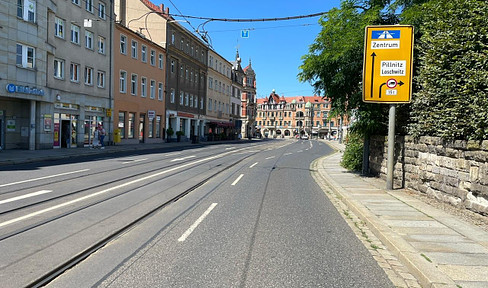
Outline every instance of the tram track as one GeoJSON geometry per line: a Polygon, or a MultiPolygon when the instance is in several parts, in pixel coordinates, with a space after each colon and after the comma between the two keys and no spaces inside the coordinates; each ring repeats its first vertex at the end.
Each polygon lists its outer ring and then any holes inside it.
{"type": "MultiPolygon", "coordinates": [[[[99,188],[107,184],[113,184],[119,181],[137,178],[162,169],[174,168],[183,165],[189,165],[182,169],[176,169],[163,177],[155,179],[151,181],[145,182],[140,187],[153,184],[179,173],[183,173],[189,170],[203,165],[207,165],[210,161],[223,158],[223,155],[239,155],[238,158],[227,165],[220,164],[214,165],[206,171],[212,170],[218,167],[222,167],[208,176],[201,172],[203,179],[181,192],[173,196],[168,200],[159,204],[146,212],[141,211],[143,214],[116,230],[105,236],[96,242],[80,252],[74,254],[65,261],[46,273],[27,284],[26,287],[42,287],[69,269],[73,267],[94,253],[102,248],[108,243],[119,237],[142,222],[190,193],[225,171],[233,167],[248,158],[260,152],[260,149],[256,150],[254,146],[225,152],[221,155],[217,157],[204,156],[190,159],[169,165],[163,168],[159,167],[128,177],[124,177],[108,182],[103,185],[95,185],[87,189],[99,188]],[[188,163],[202,161],[194,165],[188,163]],[[248,153],[241,156],[239,152],[244,152],[248,153]],[[212,158],[207,161],[203,161],[208,158],[212,158]]],[[[118,194],[112,195],[103,199],[84,205],[42,221],[7,234],[0,237],[0,243],[5,240],[46,224],[96,205],[123,195],[131,190],[118,194]]],[[[32,207],[41,203],[33,203],[24,207],[32,207]]],[[[175,188],[178,184],[171,187],[165,187],[167,189],[175,188]]],[[[23,208],[18,207],[14,211],[19,211],[23,208]]],[[[63,197],[54,197],[53,199],[57,200],[63,197]]],[[[51,200],[45,200],[41,202],[46,203],[51,200]]],[[[140,202],[151,200],[145,199],[140,202]]],[[[8,213],[5,210],[2,214],[8,213]]],[[[163,193],[163,190],[158,193],[163,193]]],[[[76,192],[72,192],[71,195],[76,192]]]]}

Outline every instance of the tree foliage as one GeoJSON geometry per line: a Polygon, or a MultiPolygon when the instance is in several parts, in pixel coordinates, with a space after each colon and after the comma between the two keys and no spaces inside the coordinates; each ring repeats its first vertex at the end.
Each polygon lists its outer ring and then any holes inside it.
{"type": "Polygon", "coordinates": [[[387,105],[367,104],[362,102],[362,74],[365,27],[369,25],[392,24],[397,24],[399,19],[396,13],[424,0],[343,0],[339,9],[335,8],[331,10],[318,21],[323,26],[314,43],[310,45],[308,54],[302,57],[303,63],[300,67],[301,71],[298,75],[299,81],[308,82],[314,87],[315,91],[331,99],[332,109],[339,114],[349,114],[353,109],[357,120],[355,129],[364,135],[386,130],[387,116],[387,105]]]}
{"type": "Polygon", "coordinates": [[[418,74],[416,78],[417,90],[413,99],[411,115],[410,133],[416,136],[423,135],[437,136],[447,139],[488,139],[488,2],[481,0],[433,0],[423,6],[423,10],[427,12],[420,17],[422,36],[417,42],[419,56],[418,67],[418,74]]]}
{"type": "Polygon", "coordinates": [[[338,114],[345,114],[354,109],[356,121],[352,129],[363,135],[386,132],[387,105],[363,103],[361,93],[364,35],[364,28],[368,25],[395,24],[409,24],[415,26],[414,65],[414,93],[412,105],[401,105],[397,112],[397,131],[417,136],[422,135],[440,136],[446,139],[488,139],[488,1],[484,0],[342,0],[340,8],[333,9],[319,20],[322,28],[314,43],[310,45],[308,54],[302,57],[303,63],[298,77],[301,81],[311,83],[317,93],[324,95],[332,100],[332,109],[338,114]]]}

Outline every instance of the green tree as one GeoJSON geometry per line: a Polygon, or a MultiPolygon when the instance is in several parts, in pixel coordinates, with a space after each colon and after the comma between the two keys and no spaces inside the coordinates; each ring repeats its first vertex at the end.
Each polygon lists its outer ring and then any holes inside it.
{"type": "Polygon", "coordinates": [[[415,136],[426,135],[437,136],[447,139],[488,139],[488,2],[481,0],[434,0],[421,6],[425,12],[420,18],[422,35],[418,42],[419,59],[417,83],[417,91],[414,95],[412,106],[411,121],[409,132],[415,136]]]}

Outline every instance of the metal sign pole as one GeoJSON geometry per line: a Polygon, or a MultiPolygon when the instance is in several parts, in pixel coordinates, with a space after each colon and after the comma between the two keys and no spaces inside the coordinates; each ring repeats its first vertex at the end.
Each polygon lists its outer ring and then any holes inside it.
{"type": "Polygon", "coordinates": [[[395,136],[395,123],[396,109],[395,104],[390,104],[389,111],[389,116],[388,139],[388,145],[387,168],[387,172],[386,189],[393,190],[394,166],[394,158],[395,136]]]}

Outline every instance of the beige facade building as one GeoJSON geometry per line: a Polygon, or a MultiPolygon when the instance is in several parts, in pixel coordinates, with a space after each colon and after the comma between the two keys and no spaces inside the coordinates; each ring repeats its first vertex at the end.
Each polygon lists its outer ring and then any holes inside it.
{"type": "Polygon", "coordinates": [[[53,115],[53,148],[66,148],[87,146],[91,143],[96,125],[103,125],[108,133],[107,141],[111,141],[113,128],[110,116],[113,103],[111,87],[112,45],[113,23],[111,1],[93,0],[73,0],[69,1],[57,1],[54,8],[48,10],[47,17],[48,28],[47,39],[48,46],[47,59],[47,84],[51,98],[54,100],[53,115]]]}
{"type": "Polygon", "coordinates": [[[227,138],[231,137],[235,134],[234,124],[231,120],[231,90],[232,86],[231,75],[232,64],[213,50],[209,50],[208,55],[208,73],[207,96],[207,102],[206,125],[205,134],[212,134],[227,138]]]}
{"type": "MultiPolygon", "coordinates": [[[[120,24],[115,25],[114,39],[118,40],[118,46],[114,51],[114,71],[118,77],[114,83],[114,123],[116,134],[120,136],[120,144],[149,143],[159,143],[164,141],[165,113],[165,78],[166,50],[140,34],[136,33],[120,24]]],[[[119,141],[117,136],[115,142],[119,141]]]]}

